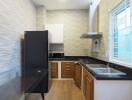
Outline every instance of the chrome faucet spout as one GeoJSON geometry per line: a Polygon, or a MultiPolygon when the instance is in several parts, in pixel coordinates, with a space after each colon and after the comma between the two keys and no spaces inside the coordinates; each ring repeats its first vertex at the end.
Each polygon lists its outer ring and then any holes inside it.
{"type": "Polygon", "coordinates": [[[111,67],[109,66],[110,64],[108,62],[107,67],[107,68],[111,67]]]}

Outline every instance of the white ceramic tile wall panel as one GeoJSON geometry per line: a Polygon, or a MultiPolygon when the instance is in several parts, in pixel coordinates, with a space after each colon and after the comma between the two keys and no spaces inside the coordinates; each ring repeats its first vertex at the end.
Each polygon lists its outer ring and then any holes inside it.
{"type": "Polygon", "coordinates": [[[91,49],[90,45],[91,41],[90,43],[91,40],[85,39],[80,39],[81,34],[88,31],[88,11],[86,10],[56,10],[54,11],[47,11],[47,24],[63,24],[64,26],[64,51],[66,56],[83,56],[90,55],[91,53],[91,49]]]}
{"type": "Polygon", "coordinates": [[[0,0],[0,70],[7,71],[12,70],[10,69],[15,69],[14,74],[15,75],[11,74],[7,73],[8,74],[3,75],[3,77],[0,77],[0,81],[2,78],[5,79],[6,81],[13,78],[10,77],[14,77],[19,70],[19,75],[20,73],[20,39],[23,35],[25,30],[36,30],[36,9],[33,4],[30,0],[0,0]]]}

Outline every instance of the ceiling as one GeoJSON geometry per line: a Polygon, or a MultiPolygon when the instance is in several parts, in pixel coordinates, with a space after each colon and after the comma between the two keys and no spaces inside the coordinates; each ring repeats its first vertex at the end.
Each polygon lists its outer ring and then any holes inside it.
{"type": "Polygon", "coordinates": [[[45,6],[47,10],[57,10],[72,9],[88,9],[89,4],[90,0],[33,0],[33,2],[34,2],[36,6],[43,5],[45,6]]]}

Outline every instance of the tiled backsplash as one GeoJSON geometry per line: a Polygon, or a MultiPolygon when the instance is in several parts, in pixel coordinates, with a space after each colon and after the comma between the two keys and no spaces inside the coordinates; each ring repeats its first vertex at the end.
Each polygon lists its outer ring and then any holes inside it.
{"type": "Polygon", "coordinates": [[[64,52],[64,44],[50,44],[50,50],[48,51],[53,52],[64,52]]]}

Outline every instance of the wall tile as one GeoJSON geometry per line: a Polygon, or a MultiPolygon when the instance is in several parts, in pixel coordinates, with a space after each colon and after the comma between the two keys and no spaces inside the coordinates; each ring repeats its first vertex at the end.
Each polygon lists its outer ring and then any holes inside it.
{"type": "Polygon", "coordinates": [[[89,46],[90,40],[86,39],[80,39],[81,34],[88,31],[88,10],[57,10],[53,11],[47,11],[47,24],[64,24],[64,51],[66,56],[84,56],[88,55],[89,50],[89,46]]]}

